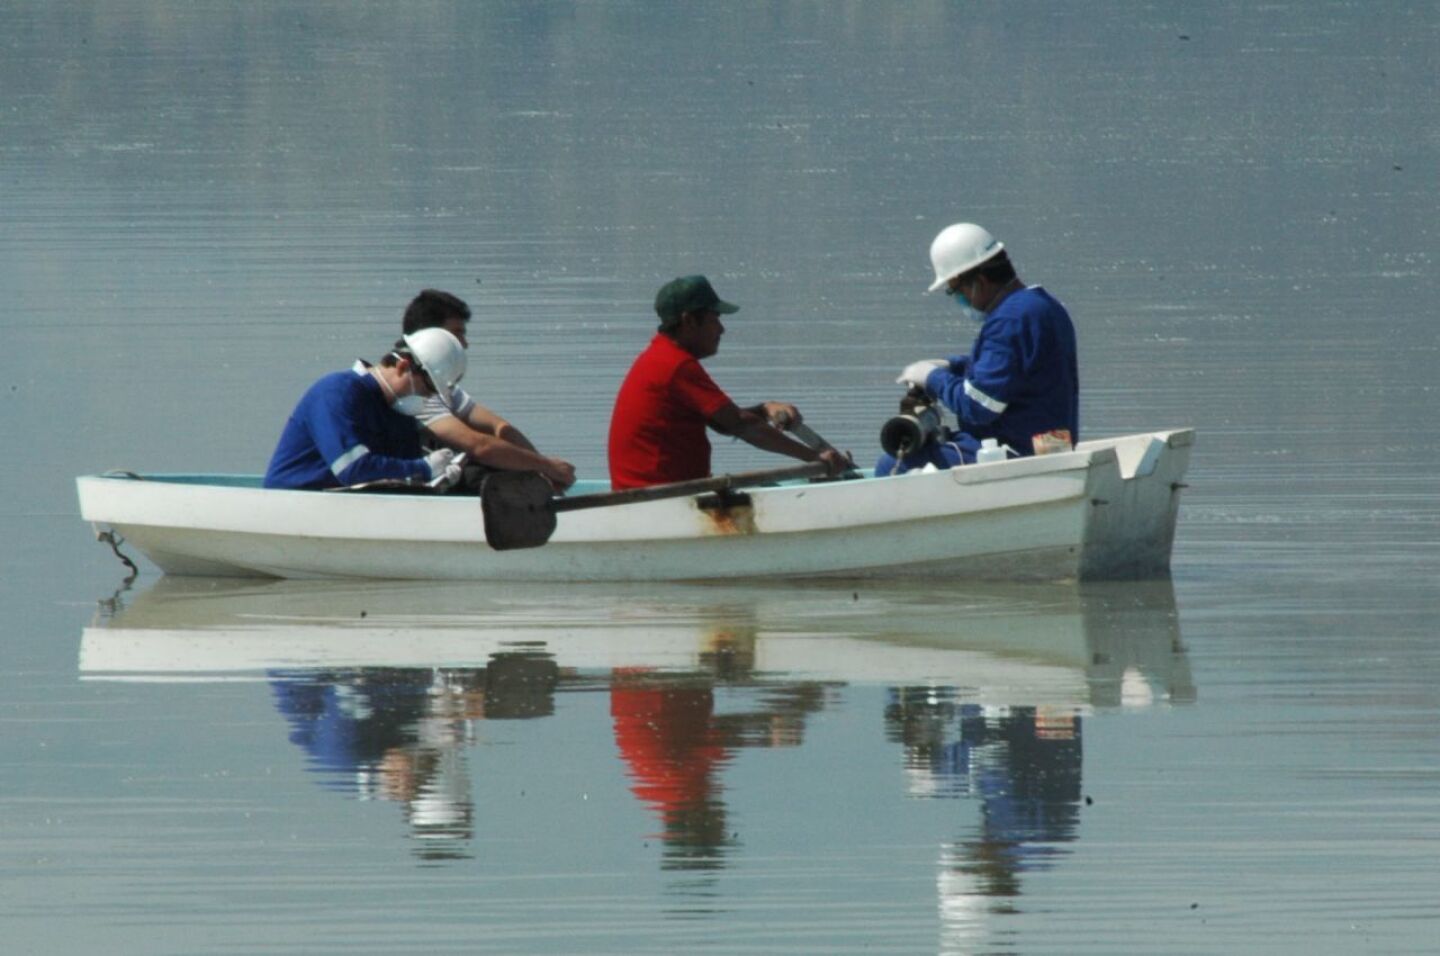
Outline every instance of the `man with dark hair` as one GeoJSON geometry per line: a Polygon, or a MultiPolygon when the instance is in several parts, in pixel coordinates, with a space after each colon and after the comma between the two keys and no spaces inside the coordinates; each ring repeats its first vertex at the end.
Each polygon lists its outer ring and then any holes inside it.
{"type": "MultiPolygon", "coordinates": [[[[423,328],[444,327],[452,320],[459,323],[461,331],[472,316],[471,310],[467,303],[451,293],[433,289],[424,289],[407,306],[402,320],[403,334],[409,334],[423,328]]],[[[447,330],[457,334],[452,328],[447,330]]]]}
{"type": "Polygon", "coordinates": [[[929,250],[936,277],[928,292],[944,289],[964,314],[980,325],[969,355],[917,361],[904,368],[897,382],[940,402],[956,415],[961,431],[929,441],[899,461],[885,453],[877,464],[876,475],[896,474],[932,463],[939,469],[974,462],[981,440],[991,438],[1021,456],[1072,447],[1079,438],[1078,368],[1075,330],[1064,306],[1040,286],[1023,286],[1002,244],[978,224],[958,223],[939,232],[929,250]]]}
{"type": "Polygon", "coordinates": [[[787,403],[767,402],[743,409],[736,406],[701,367],[700,360],[715,355],[725,329],[719,316],[738,312],[738,307],[720,299],[704,275],[677,278],[659,289],[654,307],[661,323],[648,348],[635,360],[617,395],[610,426],[608,448],[612,487],[617,490],[708,477],[711,472],[710,448],[706,427],[741,439],[758,448],[806,461],[824,461],[836,475],[851,465],[834,450],[817,451],[787,436],[771,422],[801,422],[799,410],[787,403]]]}
{"type": "MultiPolygon", "coordinates": [[[[575,468],[570,462],[541,454],[521,431],[497,413],[478,403],[461,388],[456,387],[447,396],[429,397],[416,417],[438,444],[468,454],[470,463],[494,470],[531,470],[539,472],[559,490],[570,487],[575,482],[575,468]]],[[[427,328],[443,328],[467,345],[466,325],[471,317],[470,306],[449,292],[426,288],[407,305],[403,319],[403,331],[408,334],[427,328]]]]}

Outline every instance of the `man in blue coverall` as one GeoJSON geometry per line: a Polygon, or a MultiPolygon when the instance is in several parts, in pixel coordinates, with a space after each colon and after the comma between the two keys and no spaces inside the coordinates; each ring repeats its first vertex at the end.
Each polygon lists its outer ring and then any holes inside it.
{"type": "Polygon", "coordinates": [[[1041,451],[1067,447],[1079,440],[1077,354],[1074,327],[1064,306],[1041,287],[1022,285],[1002,244],[978,224],[956,223],[939,232],[929,250],[936,277],[928,292],[944,289],[961,312],[980,324],[970,353],[946,359],[927,359],[908,364],[897,380],[941,403],[956,415],[961,430],[932,438],[899,460],[884,453],[877,463],[876,475],[898,474],[930,463],[941,469],[974,462],[981,439],[992,438],[1022,457],[1041,451]]]}
{"type": "Polygon", "coordinates": [[[455,335],[434,327],[404,336],[377,366],[358,361],[352,369],[325,375],[305,393],[287,421],[263,481],[266,488],[299,489],[326,489],[386,479],[428,483],[443,488],[459,479],[462,468],[449,448],[426,454],[420,444],[420,425],[414,417],[428,395],[448,396],[465,373],[465,350],[455,335]]]}

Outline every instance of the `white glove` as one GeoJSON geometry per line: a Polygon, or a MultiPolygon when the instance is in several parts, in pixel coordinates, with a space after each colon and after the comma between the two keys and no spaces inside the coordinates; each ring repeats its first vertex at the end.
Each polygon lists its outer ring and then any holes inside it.
{"type": "Polygon", "coordinates": [[[907,384],[924,389],[927,377],[935,370],[941,368],[948,368],[950,364],[948,360],[942,359],[924,359],[912,363],[904,368],[896,380],[896,384],[907,384]]]}
{"type": "Polygon", "coordinates": [[[462,468],[461,463],[452,449],[442,448],[432,452],[426,456],[425,461],[430,471],[431,479],[429,485],[433,487],[443,489],[450,487],[460,480],[462,468]]]}

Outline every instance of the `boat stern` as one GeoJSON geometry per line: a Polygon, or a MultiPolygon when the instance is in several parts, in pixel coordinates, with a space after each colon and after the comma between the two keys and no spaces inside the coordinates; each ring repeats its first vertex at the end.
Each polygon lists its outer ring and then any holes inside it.
{"type": "Polygon", "coordinates": [[[1112,446],[1115,451],[1115,465],[1093,470],[1088,493],[1090,502],[1079,575],[1082,580],[1121,580],[1160,577],[1169,573],[1180,499],[1195,434],[1193,429],[1178,429],[1082,444],[1081,448],[1112,446]]]}

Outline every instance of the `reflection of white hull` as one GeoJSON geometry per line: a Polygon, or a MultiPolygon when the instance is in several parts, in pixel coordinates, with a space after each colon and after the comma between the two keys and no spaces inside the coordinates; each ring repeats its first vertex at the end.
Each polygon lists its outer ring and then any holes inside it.
{"type": "Polygon", "coordinates": [[[1180,429],[1083,443],[1074,452],[891,478],[757,488],[747,492],[750,503],[719,511],[702,509],[693,497],[563,513],[552,541],[539,549],[497,552],[487,546],[476,501],[446,496],[342,494],[265,490],[255,480],[210,476],[82,477],[77,483],[83,518],[113,528],[169,574],[333,578],[616,581],[903,575],[919,569],[979,579],[1109,579],[1160,576],[1169,566],[1181,485],[1194,432],[1180,429]]]}
{"type": "Polygon", "coordinates": [[[270,583],[166,579],[113,617],[83,631],[79,669],[87,679],[156,681],[259,678],[274,670],[379,667],[484,668],[497,653],[544,653],[568,671],[605,672],[626,667],[688,672],[709,670],[723,657],[727,673],[774,678],[954,688],[961,699],[1000,705],[1088,706],[1102,671],[1126,665],[1104,647],[1114,631],[1107,609],[1116,595],[1139,595],[1147,601],[1139,624],[1149,642],[1169,652],[1175,643],[1173,593],[1167,581],[1085,594],[1070,586],[1025,585],[967,593],[895,584],[862,591],[835,587],[785,588],[578,586],[515,585],[484,590],[473,585],[270,583]]]}
{"type": "MultiPolygon", "coordinates": [[[[82,640],[81,669],[85,675],[119,679],[201,678],[216,674],[319,667],[431,667],[439,659],[449,667],[484,667],[491,655],[522,650],[550,653],[562,667],[585,671],[640,667],[691,671],[699,666],[698,636],[666,631],[627,630],[622,637],[602,633],[552,632],[538,645],[515,643],[512,634],[474,631],[451,635],[415,635],[386,630],[358,635],[342,628],[317,628],[296,634],[293,629],[209,632],[200,641],[192,631],[150,631],[141,636],[121,630],[87,629],[82,640]],[[621,650],[616,639],[638,644],[638,650],[621,650]]],[[[756,675],[779,674],[787,678],[851,683],[926,684],[971,688],[973,698],[987,703],[989,687],[1022,693],[1030,703],[1077,704],[1085,698],[1084,668],[1020,659],[1008,659],[976,650],[903,647],[842,638],[775,636],[758,641],[751,668],[756,675]]]]}

